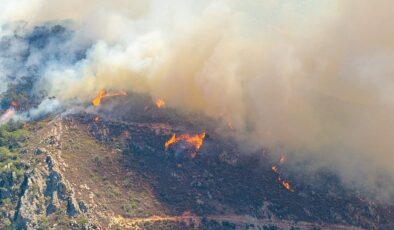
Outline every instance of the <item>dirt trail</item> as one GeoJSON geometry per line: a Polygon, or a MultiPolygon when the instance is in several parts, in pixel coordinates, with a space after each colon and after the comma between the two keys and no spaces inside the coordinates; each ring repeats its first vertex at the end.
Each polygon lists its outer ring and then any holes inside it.
{"type": "Polygon", "coordinates": [[[194,228],[198,228],[201,223],[202,219],[210,220],[223,223],[224,222],[229,222],[238,225],[253,225],[257,227],[269,226],[273,226],[277,227],[281,229],[289,229],[294,228],[307,229],[316,228],[324,230],[330,230],[334,229],[341,230],[360,230],[364,228],[351,226],[331,224],[320,223],[300,222],[295,222],[283,220],[279,220],[259,219],[249,216],[231,215],[222,215],[201,217],[193,215],[182,215],[180,216],[153,216],[141,218],[132,218],[128,219],[121,217],[113,217],[112,222],[113,225],[118,225],[124,228],[133,229],[139,229],[139,226],[145,223],[172,222],[183,222],[189,224],[193,223],[194,228]]]}

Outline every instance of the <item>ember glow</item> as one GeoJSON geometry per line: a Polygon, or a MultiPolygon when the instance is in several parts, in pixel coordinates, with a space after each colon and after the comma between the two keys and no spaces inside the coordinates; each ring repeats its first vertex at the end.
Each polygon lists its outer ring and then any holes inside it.
{"type": "Polygon", "coordinates": [[[278,173],[278,167],[276,165],[272,165],[272,167],[271,168],[274,173],[278,173]]]}
{"type": "Polygon", "coordinates": [[[281,155],[279,162],[282,166],[286,161],[286,159],[285,155],[281,155]]]}
{"type": "Polygon", "coordinates": [[[283,187],[287,190],[291,192],[295,192],[294,191],[291,186],[289,181],[287,180],[282,180],[281,183],[283,187]]]}
{"type": "Polygon", "coordinates": [[[16,108],[18,105],[19,104],[15,101],[12,101],[11,103],[11,107],[16,108]]]}
{"type": "Polygon", "coordinates": [[[166,105],[165,101],[161,98],[157,98],[155,102],[157,108],[160,109],[165,108],[166,105]]]}
{"type": "Polygon", "coordinates": [[[177,143],[181,142],[185,142],[193,146],[194,150],[196,150],[192,153],[191,157],[193,158],[196,156],[197,152],[201,147],[203,144],[204,139],[206,135],[206,134],[205,130],[203,133],[197,134],[193,136],[188,134],[183,134],[179,136],[176,136],[176,134],[173,134],[169,140],[164,145],[166,150],[168,150],[169,147],[176,144],[177,143]]]}
{"type": "Polygon", "coordinates": [[[280,168],[281,168],[284,163],[285,163],[286,159],[284,155],[282,155],[279,161],[280,165],[272,164],[271,168],[272,172],[274,172],[278,177],[278,182],[287,190],[291,192],[294,192],[288,179],[282,179],[281,174],[280,168]]]}

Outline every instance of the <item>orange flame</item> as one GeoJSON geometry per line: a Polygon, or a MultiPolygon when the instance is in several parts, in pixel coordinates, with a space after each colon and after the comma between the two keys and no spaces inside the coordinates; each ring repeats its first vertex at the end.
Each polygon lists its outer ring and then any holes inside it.
{"type": "Polygon", "coordinates": [[[184,141],[190,144],[194,147],[195,151],[195,152],[192,153],[191,157],[193,158],[197,155],[197,151],[200,149],[203,144],[204,139],[206,135],[206,133],[205,131],[201,133],[193,136],[192,136],[188,134],[183,134],[177,137],[176,134],[173,134],[171,138],[166,142],[164,146],[166,150],[172,145],[173,145],[181,141],[184,141]]]}
{"type": "Polygon", "coordinates": [[[99,115],[98,117],[97,115],[94,119],[95,122],[98,122],[100,119],[99,115]]]}
{"type": "Polygon", "coordinates": [[[165,108],[166,105],[165,101],[161,98],[157,98],[155,102],[157,108],[160,109],[165,108]]]}
{"type": "Polygon", "coordinates": [[[272,165],[272,167],[271,168],[274,173],[278,173],[278,167],[276,165],[272,165]]]}
{"type": "Polygon", "coordinates": [[[295,192],[294,191],[291,187],[290,182],[287,180],[282,180],[281,183],[283,187],[287,190],[291,192],[295,192]]]}
{"type": "Polygon", "coordinates": [[[286,159],[285,155],[281,155],[279,162],[282,166],[286,161],[286,159]]]}
{"type": "Polygon", "coordinates": [[[106,95],[107,93],[105,89],[101,89],[97,95],[92,101],[92,105],[94,106],[98,106],[100,105],[102,100],[106,95]]]}
{"type": "Polygon", "coordinates": [[[177,141],[176,134],[173,134],[171,138],[165,143],[165,148],[166,150],[170,147],[168,146],[175,144],[177,141]]]}
{"type": "Polygon", "coordinates": [[[122,91],[111,93],[106,93],[108,92],[104,89],[101,89],[98,93],[96,97],[92,100],[92,105],[96,107],[100,105],[103,98],[117,96],[126,96],[127,94],[126,92],[122,91]]]}

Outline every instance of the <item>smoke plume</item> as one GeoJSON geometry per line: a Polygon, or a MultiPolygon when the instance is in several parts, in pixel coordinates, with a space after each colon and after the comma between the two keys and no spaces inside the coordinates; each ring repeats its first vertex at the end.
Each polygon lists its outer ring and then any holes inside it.
{"type": "MultiPolygon", "coordinates": [[[[122,0],[108,1],[94,0],[82,1],[44,0],[0,0],[0,33],[2,38],[11,37],[8,53],[0,58],[0,81],[10,83],[10,76],[25,76],[19,64],[36,66],[34,92],[44,91],[64,103],[77,99],[89,101],[101,88],[129,90],[163,98],[168,106],[191,111],[201,112],[213,117],[221,117],[233,124],[239,141],[256,148],[264,146],[293,155],[296,161],[313,161],[311,168],[332,170],[349,186],[366,191],[380,199],[389,200],[394,196],[394,141],[394,89],[394,47],[393,2],[386,0],[375,2],[363,0],[339,1],[246,1],[236,0],[196,1],[188,0],[152,1],[122,0]],[[58,24],[67,29],[53,37],[53,30],[45,42],[44,49],[36,48],[21,37],[27,37],[36,31],[37,26],[46,26],[58,24]]],[[[1,84],[0,91],[6,91],[6,84],[1,84]]]]}

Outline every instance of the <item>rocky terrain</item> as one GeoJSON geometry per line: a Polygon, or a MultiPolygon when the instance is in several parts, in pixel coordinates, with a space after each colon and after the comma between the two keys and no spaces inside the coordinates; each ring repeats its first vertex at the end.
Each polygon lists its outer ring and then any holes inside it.
{"type": "Polygon", "coordinates": [[[261,150],[257,153],[244,153],[231,138],[220,135],[214,122],[201,116],[182,114],[170,109],[158,109],[148,100],[143,99],[127,108],[133,108],[128,111],[121,110],[123,99],[116,99],[118,103],[92,111],[53,117],[27,124],[15,130],[25,130],[26,136],[14,150],[19,157],[18,176],[16,170],[4,171],[1,175],[2,229],[217,229],[387,229],[394,224],[393,207],[376,204],[352,191],[346,190],[336,178],[327,174],[318,175],[320,184],[310,184],[294,175],[286,167],[285,159],[272,159],[267,150],[261,150]],[[164,146],[173,134],[197,134],[206,131],[203,144],[194,157],[190,154],[195,150],[186,142],[181,141],[168,148],[164,146]]]}

